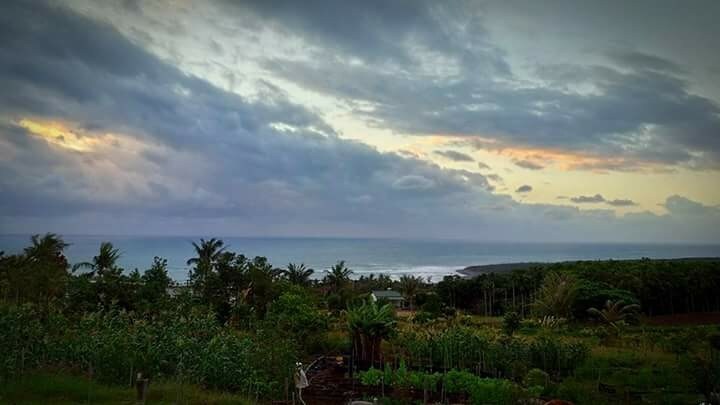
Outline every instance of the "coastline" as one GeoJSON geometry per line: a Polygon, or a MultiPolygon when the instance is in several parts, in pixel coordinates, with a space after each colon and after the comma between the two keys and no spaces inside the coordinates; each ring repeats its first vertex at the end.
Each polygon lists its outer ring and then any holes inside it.
{"type": "Polygon", "coordinates": [[[468,266],[462,269],[457,270],[457,273],[462,276],[470,278],[483,274],[508,272],[510,271],[527,269],[532,267],[548,265],[558,263],[564,263],[562,262],[517,262],[515,263],[504,263],[468,266]]]}
{"type": "Polygon", "coordinates": [[[639,261],[644,260],[673,262],[684,261],[719,261],[720,257],[685,257],[681,258],[671,258],[667,259],[661,258],[656,259],[650,258],[628,259],[600,259],[574,260],[551,262],[522,262],[489,264],[468,266],[462,269],[455,271],[460,275],[467,278],[472,278],[483,274],[508,272],[516,270],[523,270],[535,267],[539,267],[562,264],[567,264],[585,262],[608,261],[626,262],[631,261],[639,261]]]}

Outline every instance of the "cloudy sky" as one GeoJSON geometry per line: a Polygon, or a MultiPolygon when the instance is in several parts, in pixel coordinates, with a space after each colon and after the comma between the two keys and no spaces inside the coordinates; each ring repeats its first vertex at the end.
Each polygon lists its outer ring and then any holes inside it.
{"type": "Polygon", "coordinates": [[[720,53],[714,52],[720,35],[718,1],[495,1],[184,1],[8,1],[0,2],[0,233],[131,234],[404,237],[540,241],[626,241],[719,242],[720,230],[720,53]]]}

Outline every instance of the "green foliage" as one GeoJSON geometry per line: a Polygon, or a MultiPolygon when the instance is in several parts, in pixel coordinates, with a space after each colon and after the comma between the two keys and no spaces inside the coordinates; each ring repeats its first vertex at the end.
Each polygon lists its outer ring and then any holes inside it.
{"type": "Polygon", "coordinates": [[[287,267],[283,272],[283,274],[287,279],[291,283],[297,285],[306,286],[310,284],[310,278],[314,272],[314,270],[306,267],[304,263],[298,264],[293,263],[289,263],[287,267]]]}
{"type": "Polygon", "coordinates": [[[366,371],[359,373],[359,379],[362,384],[368,386],[380,386],[382,383],[385,376],[384,372],[373,367],[372,367],[366,371]]]}
{"type": "Polygon", "coordinates": [[[271,304],[266,321],[267,327],[278,329],[299,344],[307,346],[311,346],[310,340],[319,340],[319,334],[326,331],[327,327],[326,317],[318,311],[317,307],[308,296],[304,296],[298,293],[292,292],[286,292],[271,304]]]}
{"type": "Polygon", "coordinates": [[[167,271],[167,260],[156,256],[153,260],[151,268],[145,271],[141,278],[137,296],[138,306],[144,306],[146,311],[150,311],[166,303],[168,296],[167,291],[172,283],[167,271]]]}
{"type": "Polygon", "coordinates": [[[380,350],[382,340],[388,338],[395,330],[397,322],[395,318],[394,308],[389,304],[380,305],[374,301],[367,299],[360,304],[349,308],[346,314],[348,327],[353,340],[353,347],[354,351],[358,356],[358,360],[362,363],[367,363],[371,364],[376,360],[380,360],[380,350]]]}
{"type": "Polygon", "coordinates": [[[503,319],[503,330],[507,335],[511,336],[519,329],[521,321],[520,315],[517,312],[511,311],[504,314],[503,319]]]}
{"type": "Polygon", "coordinates": [[[421,278],[416,276],[408,275],[402,275],[399,281],[399,285],[400,291],[409,304],[410,310],[413,310],[416,296],[420,290],[423,286],[423,282],[421,278]]]}
{"type": "Polygon", "coordinates": [[[0,307],[0,348],[0,377],[6,377],[22,373],[26,370],[41,364],[43,358],[48,350],[43,341],[42,325],[39,319],[39,314],[32,305],[26,305],[18,307],[0,307]]]}
{"type": "Polygon", "coordinates": [[[621,301],[627,304],[637,304],[638,300],[632,292],[628,290],[614,287],[608,283],[583,279],[579,279],[579,284],[578,291],[573,310],[573,316],[578,319],[582,319],[588,317],[587,308],[601,308],[609,301],[616,302],[621,301]]]}
{"type": "Polygon", "coordinates": [[[538,368],[555,375],[569,375],[588,358],[590,351],[587,345],[580,342],[566,342],[552,337],[542,336],[530,343],[529,350],[530,363],[533,367],[538,368]]]}
{"type": "Polygon", "coordinates": [[[98,255],[94,256],[92,262],[84,262],[78,263],[73,266],[73,271],[80,269],[89,269],[87,274],[91,277],[96,275],[101,276],[119,276],[122,271],[123,270],[116,265],[121,255],[118,248],[117,250],[110,242],[101,242],[100,249],[98,255]]]}
{"type": "Polygon", "coordinates": [[[537,298],[533,303],[533,309],[538,316],[552,316],[566,318],[571,318],[573,306],[578,292],[578,283],[576,278],[566,273],[554,272],[546,274],[541,287],[537,294],[537,298]]]}
{"type": "Polygon", "coordinates": [[[65,365],[81,370],[94,379],[109,383],[127,383],[133,374],[139,372],[153,377],[172,376],[184,380],[222,389],[236,390],[267,396],[281,392],[280,382],[290,375],[297,356],[291,345],[281,338],[274,337],[267,345],[260,336],[243,335],[218,325],[212,314],[197,312],[186,314],[170,313],[162,314],[151,321],[140,319],[129,313],[113,311],[88,313],[72,324],[62,318],[41,324],[32,307],[1,307],[0,324],[4,331],[1,338],[3,347],[11,349],[2,351],[3,374],[8,377],[40,365],[65,365]]]}
{"type": "MultiPolygon", "coordinates": [[[[105,404],[118,404],[129,403],[136,395],[135,389],[125,385],[105,385],[80,376],[75,376],[67,374],[33,373],[0,385],[0,402],[14,404],[52,404],[71,405],[84,403],[105,404]]],[[[187,403],[192,404],[221,405],[239,405],[252,403],[245,397],[224,392],[211,391],[196,385],[182,384],[172,381],[154,380],[151,384],[151,388],[148,394],[148,402],[155,404],[187,403]]]]}
{"type": "Polygon", "coordinates": [[[529,371],[526,376],[523,383],[527,386],[540,386],[544,387],[548,385],[550,380],[548,374],[542,370],[535,368],[529,371]]]}
{"type": "Polygon", "coordinates": [[[451,394],[462,394],[470,397],[472,404],[511,404],[521,395],[518,387],[510,381],[498,379],[483,378],[466,371],[451,370],[445,373],[433,372],[408,371],[402,364],[397,370],[384,372],[371,367],[368,371],[360,373],[360,380],[363,385],[378,386],[384,383],[393,387],[418,390],[419,391],[436,392],[440,391],[440,385],[444,387],[445,392],[451,394]]]}
{"type": "Polygon", "coordinates": [[[709,338],[718,328],[625,326],[622,335],[612,331],[635,313],[635,296],[648,314],[717,308],[717,262],[622,261],[562,263],[468,279],[449,277],[434,287],[410,276],[397,283],[386,277],[363,276],[360,280],[350,280],[351,271],[340,261],[320,284],[310,281],[311,269],[293,264],[280,271],[260,256],[253,259],[226,250],[222,241],[213,239],[195,242],[191,286],[167,292],[171,284],[165,260],[157,257],[147,271],[126,273],[117,265],[120,252],[109,243],[101,244],[98,254],[86,265],[90,272],[71,274],[62,250],[67,246],[60,237],[51,234],[32,237],[32,244],[21,255],[0,256],[0,379],[5,383],[38,368],[71,370],[97,382],[128,385],[137,371],[157,381],[168,380],[231,391],[262,399],[279,398],[292,377],[295,361],[319,354],[354,354],[352,365],[358,369],[371,368],[359,375],[363,385],[383,384],[434,399],[444,392],[474,403],[514,403],[528,396],[553,396],[585,403],[613,403],[594,392],[598,378],[624,392],[649,390],[646,401],[693,401],[701,390],[710,399],[718,389],[719,339],[709,338]],[[359,300],[372,288],[398,288],[420,308],[410,322],[396,319],[393,306],[359,300]],[[588,311],[607,324],[607,328],[567,321],[587,316],[587,305],[602,309],[588,311]],[[544,318],[521,322],[531,305],[544,318]],[[588,347],[613,333],[613,346],[588,347]],[[483,319],[462,310],[484,314],[483,319]],[[343,315],[332,310],[349,308],[343,315]]]}
{"type": "Polygon", "coordinates": [[[634,317],[636,313],[640,310],[640,306],[636,304],[630,304],[626,305],[624,301],[620,300],[614,302],[609,300],[607,300],[603,309],[599,310],[595,308],[590,308],[586,311],[591,315],[599,319],[603,322],[609,325],[615,329],[619,329],[619,324],[634,317]]]}
{"type": "Polygon", "coordinates": [[[35,303],[41,305],[41,310],[40,316],[46,316],[52,304],[62,298],[66,291],[66,284],[69,276],[67,260],[64,255],[64,250],[68,245],[57,235],[48,233],[43,236],[33,235],[31,239],[31,245],[23,250],[23,254],[7,256],[0,254],[0,299],[19,305],[25,303],[35,303]]]}

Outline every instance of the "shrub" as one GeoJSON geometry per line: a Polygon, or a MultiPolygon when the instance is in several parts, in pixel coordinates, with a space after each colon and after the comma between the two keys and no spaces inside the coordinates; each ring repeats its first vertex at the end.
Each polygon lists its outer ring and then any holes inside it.
{"type": "Polygon", "coordinates": [[[536,368],[530,370],[525,377],[523,382],[526,387],[540,386],[544,388],[547,387],[550,381],[549,375],[544,371],[536,368]]]}
{"type": "Polygon", "coordinates": [[[366,371],[359,373],[359,379],[362,384],[368,386],[380,386],[384,378],[384,372],[373,367],[372,367],[366,371]]]}
{"type": "Polygon", "coordinates": [[[513,403],[518,398],[520,393],[518,387],[509,380],[485,378],[479,377],[467,371],[451,370],[444,375],[442,380],[446,392],[452,394],[466,394],[470,396],[471,403],[476,404],[504,404],[513,403]]]}
{"type": "Polygon", "coordinates": [[[511,312],[506,312],[503,318],[503,330],[507,335],[511,336],[519,329],[520,325],[521,319],[518,313],[513,311],[509,311],[511,312]]]}

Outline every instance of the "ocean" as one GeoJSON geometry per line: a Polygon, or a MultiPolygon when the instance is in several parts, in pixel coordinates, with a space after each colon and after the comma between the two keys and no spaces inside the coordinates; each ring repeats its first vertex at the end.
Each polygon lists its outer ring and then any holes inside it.
{"type": "MultiPolygon", "coordinates": [[[[478,242],[446,240],[358,239],[336,238],[265,238],[227,237],[222,239],[230,250],[250,256],[266,256],[276,267],[285,267],[289,262],[304,263],[315,270],[318,277],[322,277],[324,271],[339,260],[344,260],[357,276],[372,273],[385,273],[395,277],[405,274],[419,275],[437,281],[467,266],[519,262],[552,262],[570,260],[661,258],[720,257],[720,245],[597,243],[542,243],[478,242]]],[[[71,244],[65,252],[71,263],[91,260],[96,253],[102,241],[111,241],[121,252],[120,265],[127,270],[138,269],[142,271],[150,266],[155,255],[168,259],[170,275],[177,281],[187,280],[188,268],[185,263],[194,253],[191,242],[200,238],[186,237],[87,236],[64,236],[65,241],[71,244]]],[[[19,252],[30,243],[29,236],[9,235],[0,235],[0,250],[9,254],[19,252]]]]}

